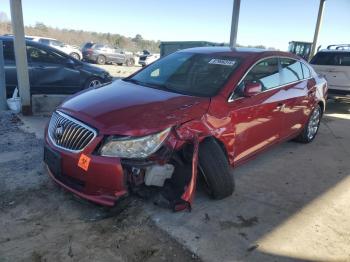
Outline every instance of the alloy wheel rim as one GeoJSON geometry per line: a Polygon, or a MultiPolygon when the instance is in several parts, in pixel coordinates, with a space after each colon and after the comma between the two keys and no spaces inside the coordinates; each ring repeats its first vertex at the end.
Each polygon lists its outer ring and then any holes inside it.
{"type": "Polygon", "coordinates": [[[96,80],[92,80],[89,85],[89,89],[91,87],[98,87],[102,84],[101,83],[99,80],[95,79],[96,80]]]}
{"type": "Polygon", "coordinates": [[[319,108],[317,108],[312,114],[309,121],[308,126],[308,130],[307,135],[309,140],[313,139],[317,132],[319,127],[321,113],[319,108]]]}

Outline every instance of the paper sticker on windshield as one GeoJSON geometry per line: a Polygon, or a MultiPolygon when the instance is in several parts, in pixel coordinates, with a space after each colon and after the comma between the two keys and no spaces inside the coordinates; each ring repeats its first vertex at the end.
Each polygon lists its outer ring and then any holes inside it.
{"type": "Polygon", "coordinates": [[[209,62],[209,64],[223,65],[230,66],[234,66],[236,62],[235,60],[231,60],[217,59],[211,59],[209,62]]]}

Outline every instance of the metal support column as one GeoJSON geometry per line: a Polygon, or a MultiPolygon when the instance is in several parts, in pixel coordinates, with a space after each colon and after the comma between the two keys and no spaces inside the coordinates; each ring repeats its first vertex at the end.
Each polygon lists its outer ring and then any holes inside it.
{"type": "Polygon", "coordinates": [[[230,46],[231,48],[235,48],[237,43],[237,36],[239,19],[240,7],[241,0],[232,0],[234,1],[233,5],[232,18],[231,27],[230,42],[230,46]]]}
{"type": "Polygon", "coordinates": [[[5,72],[4,62],[3,49],[3,43],[0,39],[0,110],[5,110],[7,109],[6,94],[6,89],[5,72]]]}
{"type": "Polygon", "coordinates": [[[310,57],[313,57],[315,55],[316,51],[316,49],[318,38],[319,33],[322,22],[324,7],[325,1],[327,0],[320,0],[320,2],[318,14],[316,26],[313,40],[312,47],[310,55],[310,57]]]}
{"type": "Polygon", "coordinates": [[[22,111],[23,115],[31,115],[32,113],[30,94],[30,88],[28,68],[26,49],[24,31],[23,17],[22,10],[22,0],[10,0],[11,16],[12,25],[14,37],[14,46],[16,63],[18,86],[22,104],[22,111]]]}

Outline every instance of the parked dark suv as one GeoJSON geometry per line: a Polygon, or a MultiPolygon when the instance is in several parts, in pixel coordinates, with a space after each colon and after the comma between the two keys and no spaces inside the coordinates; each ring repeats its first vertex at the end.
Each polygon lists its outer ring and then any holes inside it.
{"type": "Polygon", "coordinates": [[[121,49],[117,48],[114,48],[107,45],[100,44],[96,44],[86,43],[83,48],[83,60],[93,62],[99,64],[114,63],[119,65],[123,65],[124,64],[128,66],[133,66],[135,63],[134,57],[132,53],[126,52],[121,49]]]}
{"type": "MultiPolygon", "coordinates": [[[[30,85],[31,87],[31,94],[73,94],[86,88],[100,85],[104,83],[111,82],[112,78],[108,72],[99,68],[77,60],[58,50],[42,44],[27,40],[26,43],[30,85]]],[[[11,96],[14,89],[17,85],[17,76],[13,42],[13,37],[0,37],[3,42],[7,96],[11,96]]]]}

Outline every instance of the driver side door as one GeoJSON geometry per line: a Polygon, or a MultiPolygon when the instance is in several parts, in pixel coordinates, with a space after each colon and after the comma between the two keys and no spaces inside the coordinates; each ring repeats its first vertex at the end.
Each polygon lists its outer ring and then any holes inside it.
{"type": "Polygon", "coordinates": [[[235,98],[231,103],[231,109],[234,113],[232,115],[232,122],[235,128],[234,162],[239,162],[245,160],[279,141],[282,128],[283,113],[281,113],[283,96],[280,86],[280,78],[279,61],[277,57],[264,59],[250,69],[235,90],[235,98]],[[246,83],[260,83],[262,87],[261,92],[250,97],[244,97],[244,90],[246,83]]]}
{"type": "Polygon", "coordinates": [[[31,83],[31,89],[33,94],[72,94],[81,90],[80,81],[80,71],[72,63],[68,63],[70,59],[48,49],[43,49],[33,46],[28,45],[27,48],[28,63],[33,75],[31,83]]]}

